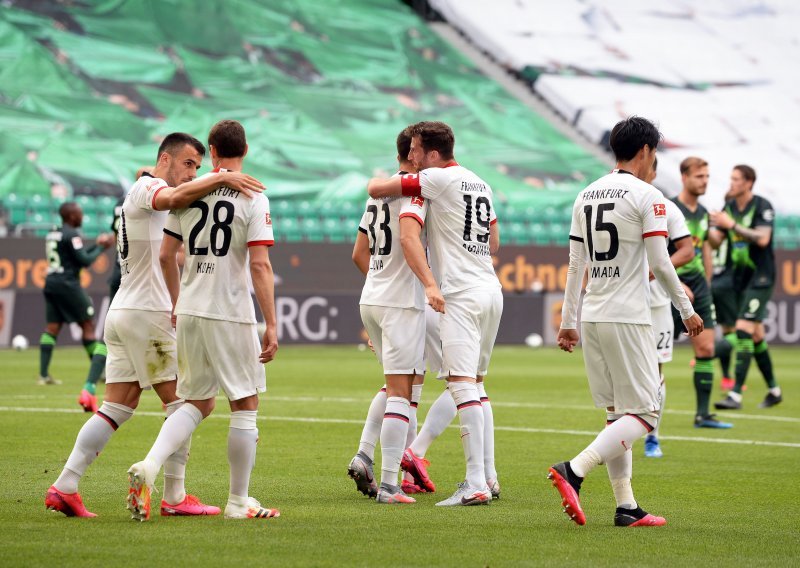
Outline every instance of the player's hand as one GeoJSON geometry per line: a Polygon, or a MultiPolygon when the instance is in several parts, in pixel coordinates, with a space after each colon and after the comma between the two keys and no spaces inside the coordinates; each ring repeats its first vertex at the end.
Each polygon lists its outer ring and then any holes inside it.
{"type": "Polygon", "coordinates": [[[653,281],[655,278],[655,276],[651,269],[650,271],[649,269],[648,276],[649,281],[653,281]]]}
{"type": "Polygon", "coordinates": [[[104,248],[109,248],[113,244],[114,238],[112,233],[102,233],[96,238],[96,243],[100,246],[104,248]]]}
{"type": "Polygon", "coordinates": [[[275,358],[278,348],[278,342],[276,329],[272,327],[267,327],[262,340],[262,351],[258,360],[262,363],[267,363],[271,361],[275,358]]]}
{"type": "Polygon", "coordinates": [[[687,296],[689,300],[692,305],[694,302],[694,295],[690,287],[683,283],[681,283],[687,296]]]}
{"type": "Polygon", "coordinates": [[[704,330],[704,326],[702,318],[696,313],[688,319],[683,320],[685,326],[687,330],[687,335],[690,337],[696,337],[704,330]]]}
{"type": "Polygon", "coordinates": [[[146,173],[148,173],[152,172],[155,168],[156,167],[152,165],[150,166],[143,166],[138,169],[135,175],[135,176],[137,180],[141,177],[146,173]]]}
{"type": "Polygon", "coordinates": [[[735,222],[726,212],[722,211],[711,211],[709,215],[710,224],[724,230],[728,230],[732,229],[735,224],[735,222]]]}
{"type": "Polygon", "coordinates": [[[557,336],[558,345],[561,350],[572,353],[579,340],[579,335],[577,329],[560,329],[557,336]]]}
{"type": "Polygon", "coordinates": [[[251,198],[253,193],[262,193],[266,188],[259,180],[241,172],[223,172],[219,174],[223,181],[222,185],[229,188],[240,191],[243,196],[247,198],[251,198]]]}
{"type": "Polygon", "coordinates": [[[375,353],[374,345],[373,344],[371,340],[372,339],[368,339],[367,345],[372,352],[375,353]]]}
{"type": "Polygon", "coordinates": [[[437,285],[433,285],[425,288],[425,292],[428,304],[437,312],[441,313],[445,313],[445,301],[437,285]]]}

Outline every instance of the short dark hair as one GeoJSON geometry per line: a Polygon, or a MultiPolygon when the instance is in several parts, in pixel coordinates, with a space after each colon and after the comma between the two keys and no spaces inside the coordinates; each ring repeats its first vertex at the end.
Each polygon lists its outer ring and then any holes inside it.
{"type": "Polygon", "coordinates": [[[407,160],[410,152],[411,140],[413,135],[412,132],[412,126],[408,126],[399,133],[396,140],[396,145],[397,153],[401,160],[407,160]]]}
{"type": "Polygon", "coordinates": [[[657,157],[654,157],[653,166],[652,164],[652,169],[654,173],[658,171],[657,170],[658,162],[657,157]]]}
{"type": "Polygon", "coordinates": [[[437,150],[443,160],[449,160],[453,158],[453,152],[455,141],[453,131],[447,124],[437,121],[423,121],[412,126],[412,136],[419,136],[422,147],[425,152],[437,150]]]}
{"type": "Polygon", "coordinates": [[[79,203],[72,201],[68,201],[61,204],[58,211],[62,221],[66,221],[66,217],[70,215],[71,212],[76,211],[81,209],[79,203]]]}
{"type": "Polygon", "coordinates": [[[201,156],[205,156],[205,147],[198,139],[186,133],[176,132],[167,135],[162,142],[158,149],[157,160],[165,152],[174,155],[186,145],[192,146],[201,156]]]}
{"type": "Polygon", "coordinates": [[[634,158],[639,151],[646,145],[655,150],[662,136],[657,127],[650,121],[644,118],[636,116],[632,116],[618,122],[612,129],[609,140],[609,144],[617,161],[628,161],[634,158]]]}
{"type": "Polygon", "coordinates": [[[246,151],[247,145],[245,131],[242,125],[238,122],[234,120],[222,120],[215,124],[209,132],[208,141],[209,146],[214,146],[218,157],[223,158],[238,158],[244,156],[246,151]]]}
{"type": "Polygon", "coordinates": [[[754,184],[756,180],[756,173],[754,169],[747,165],[742,164],[736,165],[733,169],[739,171],[745,180],[749,181],[754,184]]]}
{"type": "Polygon", "coordinates": [[[699,167],[704,167],[708,166],[708,162],[702,158],[696,157],[686,157],[680,164],[679,168],[682,175],[686,174],[694,168],[699,167]]]}

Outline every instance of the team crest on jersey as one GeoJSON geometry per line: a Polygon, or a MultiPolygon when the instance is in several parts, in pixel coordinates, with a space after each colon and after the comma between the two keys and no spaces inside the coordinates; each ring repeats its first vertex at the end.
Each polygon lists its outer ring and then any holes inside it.
{"type": "Polygon", "coordinates": [[[415,196],[417,197],[412,197],[411,202],[411,204],[415,206],[422,207],[424,206],[424,198],[420,196],[415,196]]]}
{"type": "Polygon", "coordinates": [[[266,225],[271,226],[272,224],[271,218],[271,214],[268,212],[267,211],[265,218],[266,225]]]}
{"type": "Polygon", "coordinates": [[[654,212],[655,216],[658,217],[665,217],[666,215],[666,205],[663,203],[655,203],[657,204],[653,204],[654,212]]]}

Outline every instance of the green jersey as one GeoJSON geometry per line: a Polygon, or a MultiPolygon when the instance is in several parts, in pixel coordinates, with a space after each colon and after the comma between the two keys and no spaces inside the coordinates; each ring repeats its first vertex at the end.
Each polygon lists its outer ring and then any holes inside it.
{"type": "MultiPolygon", "coordinates": [[[[709,222],[708,212],[702,205],[698,204],[694,212],[690,211],[676,196],[672,200],[684,215],[687,228],[691,236],[695,254],[692,260],[677,269],[677,273],[682,279],[700,276],[706,278],[703,254],[703,245],[708,240],[709,222]]],[[[674,246],[670,250],[670,255],[675,252],[674,246]]]]}
{"type": "MultiPolygon", "coordinates": [[[[774,285],[776,270],[772,235],[766,247],[761,247],[744,239],[733,231],[728,230],[728,241],[731,247],[730,253],[735,282],[741,286],[768,287],[774,285]]],[[[755,195],[747,205],[740,211],[735,200],[728,201],[725,207],[725,212],[734,220],[736,224],[746,228],[766,227],[773,228],[775,215],[774,211],[770,202],[762,197],[755,195]]]]}
{"type": "Polygon", "coordinates": [[[103,248],[95,244],[85,247],[80,233],[75,227],[65,224],[64,226],[47,234],[45,241],[47,259],[49,263],[46,280],[46,287],[66,283],[79,283],[80,271],[84,268],[90,266],[95,259],[103,252],[103,248]]]}

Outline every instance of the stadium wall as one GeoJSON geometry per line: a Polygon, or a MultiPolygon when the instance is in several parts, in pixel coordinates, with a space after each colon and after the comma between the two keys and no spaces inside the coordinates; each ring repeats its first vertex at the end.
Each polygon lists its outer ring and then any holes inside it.
{"type": "MultiPolygon", "coordinates": [[[[269,251],[276,276],[276,303],[280,343],[360,343],[365,341],[358,306],[363,278],[351,262],[352,245],[345,244],[279,243],[269,251]]],[[[538,334],[546,345],[555,344],[555,335],[560,323],[560,311],[566,277],[568,251],[567,247],[538,247],[504,246],[494,260],[496,272],[503,286],[505,307],[498,340],[500,344],[522,344],[533,334],[538,334]]],[[[44,326],[44,305],[42,293],[47,266],[44,239],[26,239],[0,240],[0,347],[7,347],[14,336],[20,333],[35,343],[44,326]]],[[[767,340],[774,344],[797,344],[800,340],[800,250],[777,251],[778,278],[766,321],[767,340]]],[[[111,271],[112,256],[109,251],[83,273],[82,284],[92,298],[97,312],[98,328],[101,329],[109,302],[107,281],[111,271]]],[[[70,332],[62,332],[59,344],[80,344],[80,332],[75,325],[70,332]]]]}

